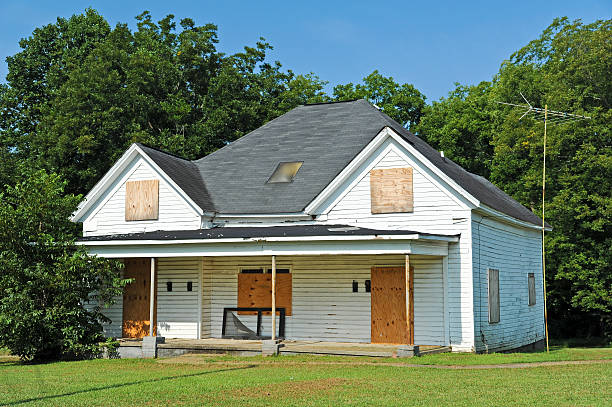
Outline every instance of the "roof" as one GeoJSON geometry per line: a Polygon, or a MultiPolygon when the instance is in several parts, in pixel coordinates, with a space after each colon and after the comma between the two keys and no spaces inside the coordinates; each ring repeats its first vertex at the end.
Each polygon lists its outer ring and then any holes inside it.
{"type": "Polygon", "coordinates": [[[82,237],[78,241],[114,241],[137,240],[198,240],[221,239],[251,239],[277,237],[304,237],[323,236],[327,237],[350,236],[392,236],[413,235],[448,238],[452,238],[459,235],[443,235],[424,233],[406,230],[384,230],[363,228],[345,225],[329,225],[312,224],[308,225],[277,226],[265,227],[218,227],[207,229],[171,231],[158,231],[124,234],[82,237]]]}
{"type": "Polygon", "coordinates": [[[517,219],[541,226],[540,218],[487,180],[477,175],[470,173],[448,158],[441,157],[440,153],[365,100],[361,100],[300,106],[269,122],[232,143],[201,159],[190,162],[178,157],[142,146],[144,151],[203,209],[225,214],[299,213],[372,141],[383,128],[390,127],[440,170],[475,198],[489,207],[517,219]],[[302,161],[303,164],[292,183],[265,183],[280,162],[302,161]]]}
{"type": "Polygon", "coordinates": [[[194,162],[182,158],[138,143],[135,143],[181,188],[203,211],[214,210],[213,203],[207,188],[201,178],[197,167],[194,162]]]}

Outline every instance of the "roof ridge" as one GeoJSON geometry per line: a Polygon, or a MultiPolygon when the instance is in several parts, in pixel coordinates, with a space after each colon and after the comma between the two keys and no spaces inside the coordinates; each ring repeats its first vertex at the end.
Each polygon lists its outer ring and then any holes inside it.
{"type": "Polygon", "coordinates": [[[321,102],[306,103],[298,106],[309,106],[324,105],[331,104],[348,103],[357,101],[361,100],[365,100],[368,101],[364,98],[352,98],[354,99],[342,100],[333,100],[321,102]]]}
{"type": "Polygon", "coordinates": [[[193,162],[193,160],[190,160],[173,153],[154,147],[138,142],[134,143],[142,148],[142,147],[150,149],[160,153],[162,153],[170,156],[176,158],[189,162],[193,162]]]}

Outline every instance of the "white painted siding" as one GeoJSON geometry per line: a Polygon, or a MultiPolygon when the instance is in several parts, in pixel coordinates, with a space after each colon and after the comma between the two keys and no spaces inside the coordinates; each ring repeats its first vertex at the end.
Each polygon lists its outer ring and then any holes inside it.
{"type": "MultiPolygon", "coordinates": [[[[291,268],[292,278],[292,315],[286,320],[286,337],[295,340],[309,340],[361,342],[370,342],[371,316],[370,293],[365,292],[364,283],[370,276],[372,266],[404,266],[404,256],[277,256],[277,268],[291,268]],[[359,293],[352,293],[352,280],[357,280],[359,284],[359,293]]],[[[411,263],[415,268],[415,342],[421,344],[442,345],[445,341],[444,294],[442,274],[442,257],[411,256],[411,263]]],[[[216,257],[204,259],[203,323],[202,337],[220,337],[224,307],[237,307],[237,275],[241,267],[269,267],[265,259],[253,257],[216,257]]],[[[255,327],[256,316],[239,316],[251,328],[255,327]]],[[[269,335],[270,317],[264,317],[264,334],[269,335]]]]}
{"type": "Polygon", "coordinates": [[[473,256],[474,272],[474,308],[476,347],[477,351],[512,349],[544,339],[543,298],[541,263],[541,231],[517,227],[489,218],[474,214],[472,225],[474,240],[473,256]],[[500,303],[500,323],[489,324],[488,319],[487,272],[489,268],[499,269],[500,303]],[[536,286],[536,305],[528,306],[528,273],[534,273],[536,286]]]}
{"type": "Polygon", "coordinates": [[[157,265],[157,319],[158,335],[170,338],[197,338],[199,326],[199,312],[198,308],[200,287],[200,266],[201,258],[196,257],[188,258],[159,258],[157,265]],[[172,282],[172,292],[167,291],[167,282],[172,282]],[[192,291],[187,291],[187,282],[192,282],[192,291]]]}
{"type": "Polygon", "coordinates": [[[332,224],[354,224],[360,226],[387,229],[403,229],[429,233],[460,235],[460,242],[449,244],[447,282],[447,309],[450,328],[450,341],[454,350],[471,351],[474,346],[474,333],[471,237],[471,211],[463,198],[408,151],[392,140],[388,140],[375,151],[370,159],[365,162],[338,189],[322,206],[323,221],[332,224]],[[371,214],[369,170],[373,168],[394,168],[407,166],[413,167],[414,213],[378,214],[371,214]]]}
{"type": "Polygon", "coordinates": [[[199,229],[201,225],[201,218],[163,177],[142,158],[136,158],[117,179],[114,184],[109,187],[106,192],[96,205],[92,208],[86,216],[83,225],[84,235],[87,236],[141,232],[161,230],[186,230],[199,229]],[[137,221],[125,222],[125,183],[129,181],[146,180],[159,179],[159,215],[157,220],[137,221]]]}

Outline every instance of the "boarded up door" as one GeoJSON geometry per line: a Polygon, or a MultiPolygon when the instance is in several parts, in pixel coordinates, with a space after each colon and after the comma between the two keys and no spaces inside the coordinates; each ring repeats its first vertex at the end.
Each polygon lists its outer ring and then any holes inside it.
{"type": "MultiPolygon", "coordinates": [[[[150,325],[149,316],[150,309],[151,267],[151,259],[125,259],[124,278],[135,279],[131,283],[127,284],[124,289],[123,302],[123,317],[122,336],[128,338],[139,338],[149,335],[149,329],[150,325]]],[[[156,315],[156,303],[154,309],[154,320],[156,315]]]]}
{"type": "Polygon", "coordinates": [[[373,267],[371,274],[371,343],[408,344],[413,343],[414,330],[412,282],[413,268],[410,268],[410,277],[409,281],[410,293],[410,326],[407,321],[406,298],[406,279],[404,267],[373,267]]]}

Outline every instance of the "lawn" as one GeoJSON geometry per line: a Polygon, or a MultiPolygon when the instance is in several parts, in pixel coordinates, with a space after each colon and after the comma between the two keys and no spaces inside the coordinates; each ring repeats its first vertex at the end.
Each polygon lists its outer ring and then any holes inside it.
{"type": "Polygon", "coordinates": [[[287,405],[298,406],[321,405],[424,405],[440,406],[505,405],[509,406],[542,405],[568,406],[583,405],[612,405],[612,348],[565,348],[553,350],[550,354],[541,353],[479,355],[445,354],[409,359],[384,359],[306,356],[284,356],[273,358],[213,356],[185,356],[177,358],[153,360],[98,360],[25,365],[8,356],[0,357],[0,405],[195,405],[287,405]],[[548,365],[523,368],[509,368],[515,363],[558,361],[598,360],[570,365],[548,365]],[[501,364],[507,368],[474,369],[474,365],[501,364]],[[445,368],[448,364],[462,368],[445,368]]]}

